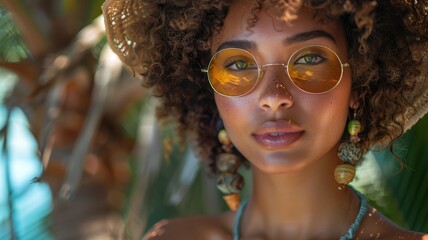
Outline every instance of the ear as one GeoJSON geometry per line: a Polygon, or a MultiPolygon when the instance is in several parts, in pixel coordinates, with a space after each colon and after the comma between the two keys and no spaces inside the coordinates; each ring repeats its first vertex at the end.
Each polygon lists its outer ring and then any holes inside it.
{"type": "Polygon", "coordinates": [[[351,91],[350,99],[349,103],[349,107],[353,109],[357,109],[359,106],[358,95],[356,91],[351,91]]]}

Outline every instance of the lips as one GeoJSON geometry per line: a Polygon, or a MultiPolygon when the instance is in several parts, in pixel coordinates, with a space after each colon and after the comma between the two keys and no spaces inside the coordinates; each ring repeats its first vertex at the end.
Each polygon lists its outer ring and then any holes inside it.
{"type": "Polygon", "coordinates": [[[300,139],[303,134],[304,134],[304,130],[298,126],[287,121],[281,120],[277,121],[268,121],[263,124],[252,134],[256,141],[264,147],[270,149],[285,148],[300,139]]]}

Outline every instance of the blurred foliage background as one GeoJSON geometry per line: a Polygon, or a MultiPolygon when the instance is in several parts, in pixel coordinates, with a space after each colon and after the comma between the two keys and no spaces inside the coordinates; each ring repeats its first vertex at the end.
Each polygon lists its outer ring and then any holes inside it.
{"type": "MultiPolygon", "coordinates": [[[[207,176],[204,166],[192,152],[192,143],[178,143],[174,130],[174,123],[159,123],[155,117],[156,98],[150,97],[150,91],[144,88],[126,72],[106,44],[100,8],[102,0],[87,1],[83,0],[0,0],[0,130],[1,147],[0,182],[0,239],[139,239],[148,228],[161,219],[187,215],[220,213],[226,209],[215,187],[212,177],[207,176]]],[[[418,231],[428,232],[428,118],[425,117],[401,138],[395,147],[404,164],[404,169],[388,151],[373,150],[359,169],[357,178],[353,185],[367,196],[371,203],[400,225],[418,231]]],[[[243,174],[250,184],[250,169],[243,169],[243,174]]]]}

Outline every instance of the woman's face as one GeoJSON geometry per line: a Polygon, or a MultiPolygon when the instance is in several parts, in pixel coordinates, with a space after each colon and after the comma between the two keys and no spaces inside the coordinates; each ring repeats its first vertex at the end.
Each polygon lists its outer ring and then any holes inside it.
{"type": "MultiPolygon", "coordinates": [[[[309,165],[321,158],[335,156],[338,142],[343,132],[348,114],[348,109],[352,102],[350,91],[351,85],[350,68],[344,68],[342,80],[333,90],[322,94],[314,94],[306,93],[296,87],[291,81],[284,67],[276,65],[263,67],[264,72],[257,84],[249,93],[239,97],[228,97],[215,93],[215,100],[226,130],[235,147],[256,167],[264,172],[277,173],[294,171],[309,165]]],[[[343,63],[347,62],[347,49],[344,32],[340,23],[335,21],[331,21],[323,24],[313,18],[314,12],[306,9],[301,10],[297,19],[287,24],[277,20],[271,10],[264,9],[258,13],[258,21],[254,27],[248,28],[248,19],[252,18],[251,12],[253,5],[245,1],[235,1],[232,5],[226,18],[221,32],[213,37],[211,50],[213,54],[221,48],[230,47],[238,47],[243,48],[255,55],[260,64],[277,63],[286,63],[293,52],[300,48],[310,45],[323,45],[335,51],[343,63]]]]}

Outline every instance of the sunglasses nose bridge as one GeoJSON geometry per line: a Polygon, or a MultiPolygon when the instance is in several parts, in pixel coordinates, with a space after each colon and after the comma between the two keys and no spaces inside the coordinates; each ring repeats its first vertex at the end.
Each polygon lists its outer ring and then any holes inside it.
{"type": "Polygon", "coordinates": [[[283,63],[268,63],[266,64],[260,65],[259,70],[260,74],[259,78],[265,77],[264,76],[265,72],[264,68],[266,67],[273,66],[280,66],[284,67],[284,70],[287,74],[288,72],[288,68],[287,64],[283,63]]]}
{"type": "Polygon", "coordinates": [[[260,69],[262,69],[268,66],[282,66],[286,69],[284,70],[287,70],[287,64],[283,63],[267,63],[269,64],[265,64],[261,65],[260,69]]]}
{"type": "Polygon", "coordinates": [[[284,72],[288,75],[288,65],[284,63],[267,63],[269,64],[264,64],[259,67],[259,70],[260,74],[259,78],[263,78],[265,76],[265,72],[264,68],[266,67],[273,66],[282,66],[284,68],[284,72]]]}

